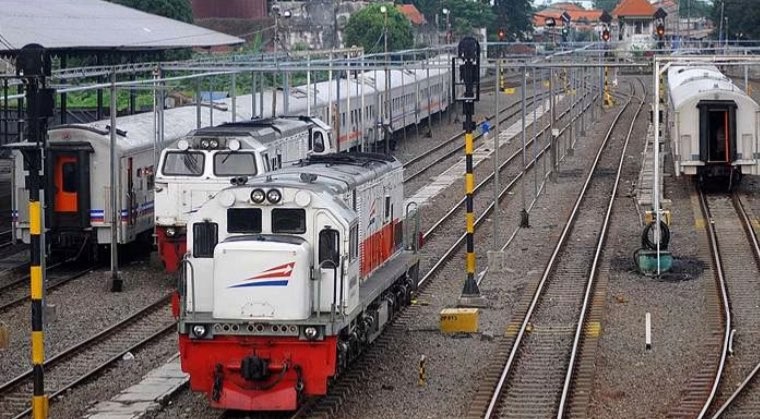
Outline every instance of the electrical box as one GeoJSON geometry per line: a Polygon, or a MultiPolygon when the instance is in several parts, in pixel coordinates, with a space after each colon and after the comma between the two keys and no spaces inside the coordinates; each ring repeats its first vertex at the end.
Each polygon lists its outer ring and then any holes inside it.
{"type": "Polygon", "coordinates": [[[440,330],[444,333],[477,333],[479,320],[479,310],[476,308],[448,308],[442,310],[440,314],[440,330]]]}

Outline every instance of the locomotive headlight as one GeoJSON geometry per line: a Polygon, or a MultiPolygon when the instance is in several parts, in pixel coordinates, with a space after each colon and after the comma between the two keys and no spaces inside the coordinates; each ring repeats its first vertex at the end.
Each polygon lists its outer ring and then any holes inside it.
{"type": "Polygon", "coordinates": [[[253,202],[257,204],[260,204],[265,201],[266,195],[263,189],[255,189],[251,192],[250,197],[253,202]]]}
{"type": "Polygon", "coordinates": [[[191,330],[192,334],[195,338],[203,338],[206,334],[207,330],[205,325],[194,325],[191,330]]]}
{"type": "Polygon", "coordinates": [[[215,149],[219,146],[219,144],[218,140],[214,139],[209,140],[210,148],[215,149]]]}
{"type": "Polygon", "coordinates": [[[304,335],[307,339],[312,340],[316,339],[318,336],[318,331],[316,327],[306,327],[304,330],[304,335]]]}
{"type": "Polygon", "coordinates": [[[240,141],[235,139],[233,139],[228,141],[228,148],[232,151],[236,151],[240,149],[241,145],[240,141]]]}
{"type": "Polygon", "coordinates": [[[185,151],[189,149],[190,147],[190,145],[187,139],[182,139],[178,141],[177,146],[179,150],[185,151]]]}
{"type": "Polygon", "coordinates": [[[282,199],[282,195],[280,191],[276,189],[270,189],[267,193],[267,199],[270,203],[275,204],[279,203],[282,199]]]}
{"type": "Polygon", "coordinates": [[[205,139],[204,139],[202,140],[201,140],[200,144],[202,148],[207,149],[210,147],[210,143],[209,140],[205,139]]]}
{"type": "Polygon", "coordinates": [[[166,233],[167,237],[173,237],[176,235],[176,231],[175,229],[170,227],[166,229],[166,233]]]}

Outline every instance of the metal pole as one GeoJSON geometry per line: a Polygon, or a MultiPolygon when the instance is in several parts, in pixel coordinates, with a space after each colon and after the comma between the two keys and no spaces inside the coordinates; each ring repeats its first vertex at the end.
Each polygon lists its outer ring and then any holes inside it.
{"type": "Polygon", "coordinates": [[[529,228],[529,215],[526,208],[526,184],[525,173],[527,162],[527,154],[526,121],[527,114],[526,103],[527,77],[527,67],[525,63],[523,63],[523,74],[521,100],[522,104],[522,125],[521,129],[522,133],[522,167],[521,171],[522,175],[521,180],[522,207],[521,214],[521,220],[520,227],[525,228],[529,228]]]}
{"type": "Polygon", "coordinates": [[[232,113],[231,118],[232,122],[236,122],[237,118],[237,103],[236,80],[236,72],[231,75],[231,96],[232,113]]]}
{"type": "Polygon", "coordinates": [[[251,119],[255,118],[257,114],[256,101],[256,73],[252,71],[251,72],[251,119]]]}
{"type": "Polygon", "coordinates": [[[658,192],[659,184],[659,119],[660,101],[659,82],[660,64],[655,56],[654,61],[654,82],[655,88],[654,113],[653,117],[654,123],[654,167],[653,190],[653,204],[656,217],[656,223],[654,231],[657,255],[657,275],[659,276],[661,272],[660,267],[660,226],[661,218],[660,213],[659,190],[658,192]]]}
{"type": "Polygon", "coordinates": [[[277,73],[279,72],[277,56],[277,51],[279,35],[279,10],[274,13],[275,23],[273,45],[273,50],[275,62],[275,67],[276,71],[272,73],[273,80],[272,91],[272,110],[271,117],[274,118],[276,117],[276,107],[277,85],[277,73]]]}
{"type": "Polygon", "coordinates": [[[202,101],[201,95],[200,88],[201,90],[200,83],[200,78],[198,78],[195,83],[196,117],[196,129],[200,129],[201,127],[202,116],[201,115],[201,99],[202,101]]]}
{"type": "MultiPolygon", "coordinates": [[[[111,241],[110,256],[111,292],[122,292],[123,285],[118,273],[118,229],[120,224],[121,214],[121,210],[117,198],[117,193],[119,189],[117,183],[118,164],[116,154],[116,143],[117,139],[116,124],[117,105],[116,72],[115,67],[112,67],[111,82],[110,125],[111,125],[109,150],[110,154],[110,196],[111,218],[111,241]]],[[[163,109],[163,103],[160,103],[159,109],[163,109]]]]}
{"type": "Polygon", "coordinates": [[[390,143],[391,139],[391,129],[392,125],[391,116],[391,90],[390,75],[388,51],[388,40],[387,17],[387,10],[384,14],[383,28],[384,50],[384,58],[383,56],[385,71],[385,106],[386,110],[385,119],[384,148],[385,154],[389,154],[390,143]]]}
{"type": "Polygon", "coordinates": [[[311,89],[311,69],[310,71],[311,63],[311,57],[310,53],[307,57],[307,65],[306,84],[306,88],[307,98],[306,102],[307,108],[306,112],[307,116],[311,116],[311,96],[312,98],[311,89]]]}
{"type": "Polygon", "coordinates": [[[261,118],[265,118],[264,111],[265,113],[264,106],[265,79],[265,73],[261,71],[259,78],[259,116],[261,118]]]}
{"type": "Polygon", "coordinates": [[[531,73],[533,76],[533,94],[535,99],[533,103],[532,134],[534,149],[534,165],[533,169],[534,177],[534,196],[537,197],[538,193],[538,175],[537,164],[539,139],[537,138],[538,134],[537,129],[538,124],[537,117],[538,99],[540,96],[537,87],[537,78],[536,68],[532,66],[531,73]]]}
{"type": "MultiPolygon", "coordinates": [[[[493,251],[498,251],[500,246],[499,233],[499,222],[500,214],[499,199],[498,199],[500,190],[499,183],[499,168],[500,162],[499,153],[500,143],[499,145],[500,127],[500,103],[501,89],[495,88],[495,109],[496,107],[494,126],[494,156],[493,163],[494,179],[493,198],[494,206],[493,229],[493,241],[492,243],[493,251]]],[[[497,58],[497,75],[502,71],[502,60],[497,58]]]]}
{"type": "Polygon", "coordinates": [[[364,58],[362,55],[361,61],[362,67],[362,71],[360,72],[361,80],[361,113],[361,147],[360,151],[364,152],[368,151],[366,141],[367,143],[367,137],[366,133],[367,121],[371,121],[370,117],[369,112],[366,111],[365,92],[365,83],[364,58]]]}
{"type": "Polygon", "coordinates": [[[214,82],[213,78],[210,78],[209,81],[209,126],[214,126],[213,118],[214,112],[214,82]]]}
{"type": "Polygon", "coordinates": [[[432,106],[430,86],[430,76],[429,61],[426,66],[426,85],[428,114],[427,120],[428,124],[428,131],[427,136],[432,138],[432,116],[433,118],[432,110],[432,106]]]}
{"type": "Polygon", "coordinates": [[[285,71],[283,78],[284,83],[283,98],[283,114],[289,115],[289,107],[290,85],[290,71],[285,71]]]}
{"type": "Polygon", "coordinates": [[[549,102],[550,108],[550,139],[551,143],[550,148],[550,153],[552,165],[551,170],[551,179],[556,182],[557,181],[558,161],[559,157],[557,147],[557,139],[555,135],[555,104],[554,77],[554,69],[550,67],[549,76],[549,82],[550,98],[549,102]]]}

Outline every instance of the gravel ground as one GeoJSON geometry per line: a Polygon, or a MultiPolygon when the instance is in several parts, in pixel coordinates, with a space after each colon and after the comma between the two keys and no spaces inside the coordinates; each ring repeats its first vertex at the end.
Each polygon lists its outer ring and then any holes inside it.
{"type": "MultiPolygon", "coordinates": [[[[367,417],[460,417],[464,414],[491,352],[498,348],[492,338],[502,333],[508,323],[513,304],[518,300],[526,282],[540,274],[573,201],[581,184],[587,162],[596,151],[596,144],[606,130],[616,109],[605,113],[600,119],[601,124],[590,130],[588,139],[577,142],[574,156],[566,158],[557,183],[548,183],[548,193],[541,196],[531,215],[531,229],[521,231],[505,254],[505,270],[503,274],[489,275],[481,285],[481,292],[488,300],[489,308],[480,313],[480,334],[471,336],[444,336],[437,331],[440,309],[455,306],[463,281],[463,252],[454,258],[420,297],[421,304],[411,308],[409,318],[398,326],[406,329],[391,335],[397,340],[379,358],[375,364],[383,367],[368,367],[365,384],[361,385],[358,397],[363,403],[345,403],[337,417],[342,418],[367,417]],[[427,386],[417,387],[417,361],[423,353],[427,358],[427,386]]],[[[512,199],[502,204],[502,240],[518,224],[521,198],[517,191],[512,199]]],[[[486,264],[485,249],[490,241],[491,225],[487,223],[476,234],[476,248],[479,254],[478,267],[486,264]]],[[[529,183],[528,194],[532,192],[532,177],[528,176],[529,183]]]]}
{"type": "MultiPolygon", "coordinates": [[[[47,358],[93,335],[135,312],[173,289],[175,280],[173,275],[168,275],[149,265],[148,261],[138,261],[123,267],[122,276],[126,290],[121,293],[111,293],[107,285],[108,271],[96,271],[64,285],[49,293],[46,297],[47,304],[56,306],[56,318],[49,322],[45,330],[45,349],[47,358]]],[[[4,382],[31,368],[30,360],[29,305],[25,304],[10,311],[0,320],[8,326],[10,333],[10,343],[0,357],[0,382],[4,382]]]]}
{"type": "Polygon", "coordinates": [[[51,403],[50,417],[57,418],[74,418],[81,417],[92,406],[101,400],[108,400],[116,395],[122,390],[140,382],[144,375],[163,364],[177,352],[177,334],[171,333],[134,353],[134,359],[128,360],[122,359],[102,373],[97,379],[68,391],[51,403]]]}

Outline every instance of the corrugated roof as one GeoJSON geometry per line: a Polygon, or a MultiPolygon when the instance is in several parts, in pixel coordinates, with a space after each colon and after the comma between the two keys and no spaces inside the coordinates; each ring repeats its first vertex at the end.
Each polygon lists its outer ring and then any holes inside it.
{"type": "Polygon", "coordinates": [[[422,25],[426,23],[426,20],[423,14],[412,4],[401,4],[396,6],[397,10],[404,14],[411,23],[415,25],[422,25]]]}
{"type": "Polygon", "coordinates": [[[37,43],[49,49],[128,49],[135,50],[181,48],[186,47],[207,47],[243,43],[241,39],[207,29],[100,0],[2,0],[3,11],[0,15],[0,52],[17,50],[29,43],[37,43]]]}
{"type": "Polygon", "coordinates": [[[624,17],[629,16],[637,16],[652,17],[656,10],[647,0],[621,0],[612,12],[611,15],[616,18],[622,16],[624,17]]]}

